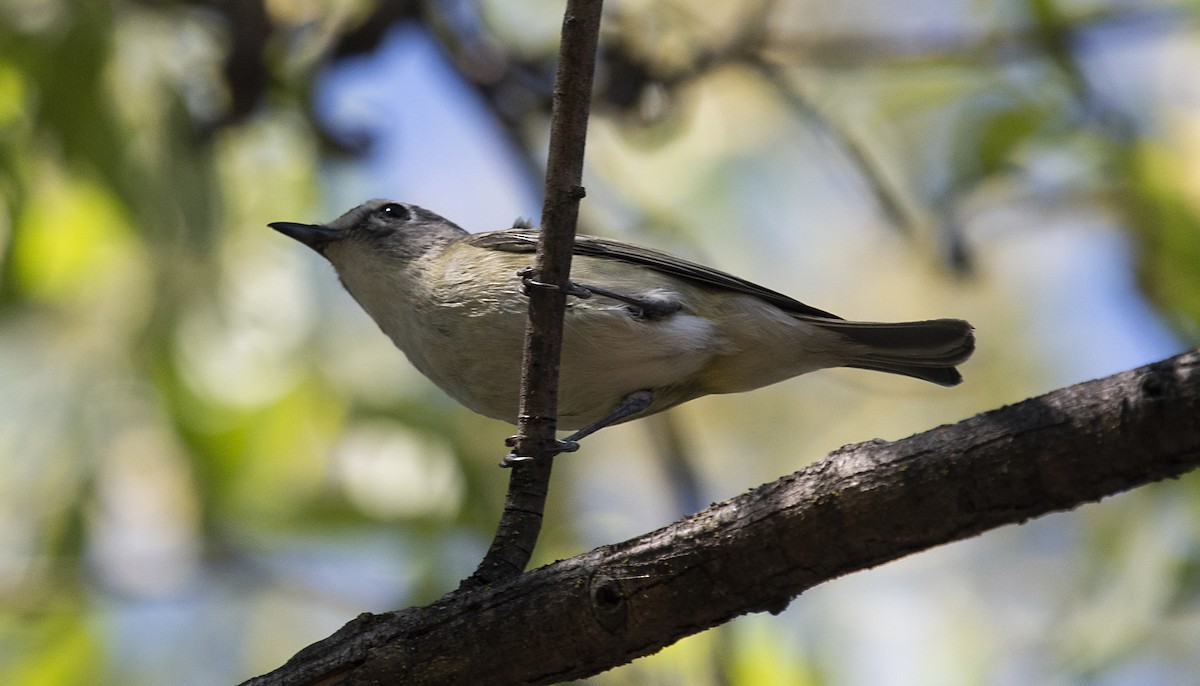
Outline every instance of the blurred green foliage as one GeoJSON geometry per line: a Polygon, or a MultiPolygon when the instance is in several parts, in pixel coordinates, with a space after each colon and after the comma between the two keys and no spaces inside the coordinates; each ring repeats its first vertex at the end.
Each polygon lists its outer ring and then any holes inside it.
{"type": "Polygon", "coordinates": [[[1176,152],[1155,141],[1143,141],[1128,156],[1132,227],[1138,247],[1139,276],[1146,292],[1172,324],[1190,341],[1200,340],[1200,207],[1196,201],[1200,194],[1200,185],[1194,171],[1186,168],[1176,152]]]}
{"type": "MultiPolygon", "coordinates": [[[[0,6],[0,684],[221,684],[265,670],[357,614],[427,601],[452,588],[482,554],[498,515],[505,478],[495,467],[505,429],[461,410],[413,374],[312,257],[265,229],[266,221],[324,217],[324,167],[349,152],[312,114],[313,81],[331,62],[372,51],[392,22],[415,22],[437,41],[535,177],[542,153],[559,3],[245,3],[11,0],[0,6]]],[[[765,389],[741,409],[698,403],[678,413],[708,496],[720,499],[864,435],[903,435],[1066,382],[1049,372],[1074,359],[1028,334],[1022,254],[1012,248],[1032,224],[1038,241],[1084,220],[1130,244],[1143,292],[1184,342],[1200,341],[1200,112],[1188,98],[1126,101],[1091,85],[1084,39],[1143,16],[1117,4],[1024,2],[961,3],[944,14],[914,6],[911,23],[889,2],[816,8],[798,1],[724,6],[666,0],[652,3],[611,2],[590,153],[588,222],[601,230],[720,257],[721,266],[758,270],[772,286],[828,290],[811,301],[888,317],[963,314],[977,323],[983,344],[962,394],[952,396],[841,375],[806,381],[823,406],[803,405],[793,387],[765,389]],[[968,259],[945,261],[947,243],[968,259]],[[762,455],[743,458],[748,439],[762,455]]],[[[1170,645],[1196,623],[1197,549],[1179,546],[1197,531],[1195,479],[1129,496],[1119,510],[1096,508],[1077,526],[1090,534],[1064,544],[1071,568],[1047,602],[1075,621],[1100,607],[1114,611],[1035,652],[977,622],[953,655],[932,655],[922,673],[952,676],[924,683],[994,682],[1006,650],[1047,660],[1065,674],[1093,674],[1148,654],[1167,670],[1200,668],[1170,645]],[[1192,598],[1190,608],[1135,602],[1144,631],[1100,634],[1097,626],[1125,621],[1102,590],[1107,581],[1162,597],[1192,598]],[[1154,638],[1153,622],[1173,611],[1180,630],[1154,638]],[[1076,578],[1090,578],[1096,595],[1069,596],[1076,578]]],[[[538,559],[549,561],[679,515],[655,461],[664,449],[633,429],[597,437],[592,460],[559,474],[538,559]],[[639,511],[620,509],[640,493],[639,511]]],[[[861,684],[814,628],[758,617],[683,642],[660,655],[595,679],[597,683],[861,684]]],[[[1113,39],[1198,50],[1193,5],[1150,7],[1161,32],[1113,39]]],[[[1179,58],[1156,53],[1160,70],[1179,58]]]]}

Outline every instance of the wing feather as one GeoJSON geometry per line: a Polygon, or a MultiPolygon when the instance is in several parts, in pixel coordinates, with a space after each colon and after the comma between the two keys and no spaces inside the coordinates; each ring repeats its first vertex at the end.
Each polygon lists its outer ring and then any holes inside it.
{"type": "MultiPolygon", "coordinates": [[[[659,251],[587,235],[576,235],[573,254],[616,260],[649,268],[671,276],[688,280],[711,287],[752,295],[792,314],[840,321],[840,317],[807,305],[790,297],[727,273],[670,255],[659,251]]],[[[536,251],[539,231],[530,229],[512,229],[500,231],[472,234],[465,238],[465,242],[476,247],[514,253],[531,253],[536,251]]]]}

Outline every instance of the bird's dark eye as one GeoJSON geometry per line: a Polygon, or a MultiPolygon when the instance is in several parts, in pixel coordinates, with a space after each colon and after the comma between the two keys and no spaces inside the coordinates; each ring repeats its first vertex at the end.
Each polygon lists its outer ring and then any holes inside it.
{"type": "Polygon", "coordinates": [[[393,203],[389,203],[380,208],[379,212],[384,216],[392,220],[406,220],[411,217],[411,213],[407,207],[401,204],[393,203]]]}

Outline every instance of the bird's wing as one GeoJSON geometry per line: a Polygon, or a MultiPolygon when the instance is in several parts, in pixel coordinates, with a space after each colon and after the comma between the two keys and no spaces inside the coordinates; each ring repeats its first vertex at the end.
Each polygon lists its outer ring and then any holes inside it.
{"type": "MultiPolygon", "coordinates": [[[[616,260],[646,267],[671,276],[688,280],[708,286],[755,296],[787,312],[798,315],[830,319],[842,319],[837,316],[807,305],[785,295],[724,272],[717,270],[658,251],[592,236],[576,235],[573,254],[616,260]]],[[[536,250],[539,232],[531,229],[513,229],[500,231],[472,234],[465,239],[466,243],[481,248],[516,253],[530,253],[536,250]]]]}

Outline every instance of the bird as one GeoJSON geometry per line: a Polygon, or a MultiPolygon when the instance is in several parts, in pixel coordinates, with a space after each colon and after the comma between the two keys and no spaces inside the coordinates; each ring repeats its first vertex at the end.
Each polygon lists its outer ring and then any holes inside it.
{"type": "MultiPolygon", "coordinates": [[[[605,426],[657,413],[701,396],[749,391],[823,368],[849,367],[897,374],[951,387],[963,381],[956,367],[968,359],[975,348],[974,328],[962,319],[947,318],[893,323],[850,321],[728,273],[655,250],[599,237],[576,235],[565,311],[556,426],[575,432],[560,443],[563,452],[577,448],[579,439],[605,426]]],[[[540,285],[530,277],[539,231],[521,222],[506,230],[470,233],[444,217],[414,204],[374,198],[325,223],[272,222],[268,226],[306,245],[329,261],[346,290],[423,375],[461,404],[486,417],[516,423],[528,289],[540,285]]]]}

